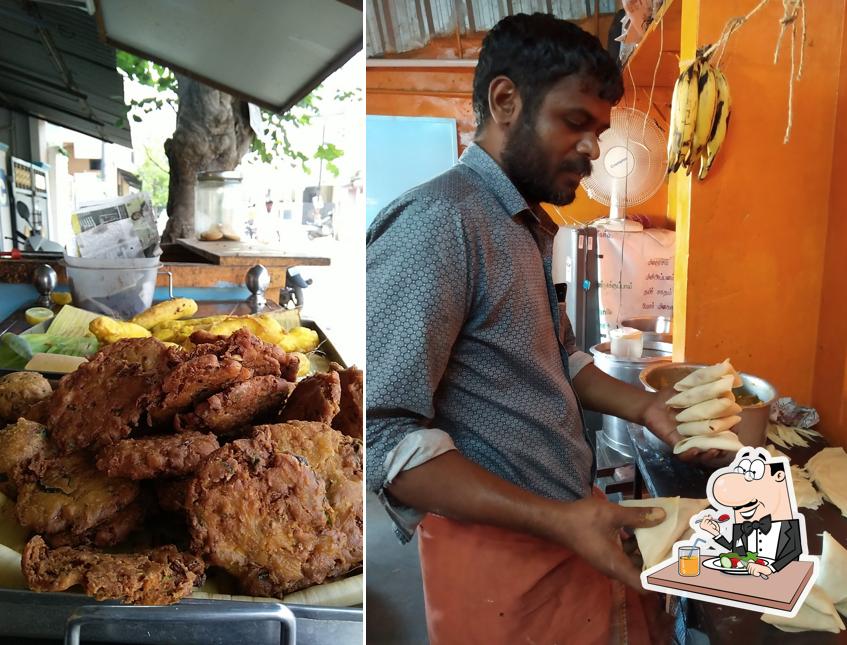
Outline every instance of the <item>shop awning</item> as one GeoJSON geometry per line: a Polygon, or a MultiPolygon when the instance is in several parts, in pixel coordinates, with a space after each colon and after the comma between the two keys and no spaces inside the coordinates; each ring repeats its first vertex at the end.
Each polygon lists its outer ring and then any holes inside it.
{"type": "Polygon", "coordinates": [[[228,0],[145,0],[95,0],[96,13],[105,41],[118,48],[162,64],[225,91],[277,112],[285,111],[304,97],[362,48],[363,17],[361,0],[251,0],[243,2],[228,0]]]}
{"type": "Polygon", "coordinates": [[[123,80],[115,66],[115,49],[100,41],[95,17],[78,8],[42,3],[27,2],[22,0],[0,0],[0,106],[23,112],[103,140],[132,147],[123,92],[123,80]]]}

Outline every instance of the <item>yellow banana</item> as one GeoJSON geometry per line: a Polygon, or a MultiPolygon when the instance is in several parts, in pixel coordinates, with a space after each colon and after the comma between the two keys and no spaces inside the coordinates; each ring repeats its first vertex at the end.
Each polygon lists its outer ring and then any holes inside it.
{"type": "Polygon", "coordinates": [[[716,75],[715,71],[707,61],[701,61],[698,83],[698,106],[690,160],[688,164],[689,168],[693,166],[696,160],[700,156],[708,141],[712,130],[717,107],[718,96],[716,75]]]}
{"type": "Polygon", "coordinates": [[[695,59],[680,75],[675,84],[672,100],[668,147],[668,172],[675,172],[691,158],[692,139],[696,125],[698,97],[698,88],[700,61],[695,59]]]}
{"type": "Polygon", "coordinates": [[[726,136],[731,110],[731,97],[727,79],[720,70],[715,69],[717,93],[717,106],[711,132],[704,148],[701,152],[701,161],[699,175],[699,179],[705,179],[726,136]]]}

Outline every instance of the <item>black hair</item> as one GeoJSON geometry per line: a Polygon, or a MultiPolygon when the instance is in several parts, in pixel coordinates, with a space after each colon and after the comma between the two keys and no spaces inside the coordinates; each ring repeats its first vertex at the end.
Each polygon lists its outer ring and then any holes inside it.
{"type": "Polygon", "coordinates": [[[479,130],[484,126],[489,116],[488,92],[491,81],[498,76],[507,76],[516,85],[528,118],[534,114],[550,87],[565,76],[579,74],[595,81],[598,96],[614,105],[620,101],[624,91],[622,76],[616,61],[604,50],[599,40],[576,25],[549,14],[536,13],[508,16],[499,21],[484,38],[473,82],[473,105],[479,130]]]}
{"type": "Polygon", "coordinates": [[[776,473],[785,471],[784,464],[782,463],[769,463],[771,475],[775,475],[776,473]]]}

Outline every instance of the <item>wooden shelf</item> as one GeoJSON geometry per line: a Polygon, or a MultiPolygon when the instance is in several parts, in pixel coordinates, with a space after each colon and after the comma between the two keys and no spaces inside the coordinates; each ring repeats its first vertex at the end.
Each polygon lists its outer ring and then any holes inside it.
{"type": "Polygon", "coordinates": [[[249,241],[203,241],[191,239],[178,239],[176,243],[215,265],[232,266],[251,266],[258,263],[268,266],[281,267],[285,268],[301,265],[325,266],[330,264],[330,259],[324,256],[294,255],[280,250],[272,245],[249,241]]]}
{"type": "Polygon", "coordinates": [[[682,0],[668,0],[663,7],[664,13],[649,26],[643,38],[629,58],[624,69],[625,85],[631,84],[629,73],[631,71],[637,87],[651,87],[657,59],[661,57],[656,75],[656,87],[672,88],[679,74],[679,60],[681,25],[681,10],[682,0]]]}

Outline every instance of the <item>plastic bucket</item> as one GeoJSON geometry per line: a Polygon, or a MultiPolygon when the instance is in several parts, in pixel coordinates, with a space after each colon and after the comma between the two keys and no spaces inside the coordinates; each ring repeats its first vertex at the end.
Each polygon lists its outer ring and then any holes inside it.
{"type": "Polygon", "coordinates": [[[162,268],[161,263],[146,267],[114,267],[115,261],[108,261],[109,266],[101,267],[89,267],[73,266],[66,262],[65,266],[74,303],[78,307],[118,319],[128,319],[150,307],[152,303],[157,280],[157,274],[162,268]]]}

